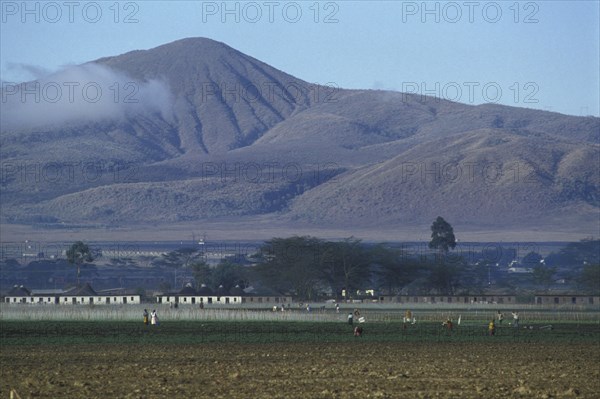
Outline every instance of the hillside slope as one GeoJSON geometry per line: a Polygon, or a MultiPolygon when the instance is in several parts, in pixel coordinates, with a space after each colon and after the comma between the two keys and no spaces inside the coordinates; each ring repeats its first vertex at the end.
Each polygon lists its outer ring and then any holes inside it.
{"type": "Polygon", "coordinates": [[[438,215],[470,225],[516,229],[550,222],[557,226],[593,225],[598,219],[599,201],[600,119],[490,104],[475,106],[397,92],[370,90],[347,90],[310,84],[209,38],[183,39],[157,48],[104,58],[64,71],[46,79],[89,78],[108,85],[114,79],[121,89],[131,89],[138,102],[116,101],[78,108],[65,103],[34,105],[8,101],[3,107],[0,153],[3,161],[1,218],[3,223],[102,223],[111,225],[206,220],[217,217],[273,215],[293,228],[295,222],[332,226],[383,226],[427,223],[438,215]]]}

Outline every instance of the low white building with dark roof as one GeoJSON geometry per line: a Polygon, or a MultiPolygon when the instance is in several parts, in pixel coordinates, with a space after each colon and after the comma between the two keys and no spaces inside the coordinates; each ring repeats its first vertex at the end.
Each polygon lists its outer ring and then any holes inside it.
{"type": "Polygon", "coordinates": [[[244,294],[242,297],[242,302],[246,304],[255,304],[282,305],[290,305],[293,301],[292,296],[278,293],[268,290],[264,289],[255,289],[252,287],[250,287],[245,290],[243,290],[244,294]]]}
{"type": "Polygon", "coordinates": [[[173,305],[188,305],[211,304],[242,304],[242,297],[239,295],[233,295],[221,286],[215,291],[212,290],[204,285],[198,290],[194,289],[191,284],[187,284],[183,289],[175,293],[168,293],[157,296],[157,303],[173,305]]]}
{"type": "Polygon", "coordinates": [[[189,284],[177,293],[167,293],[157,296],[157,303],[164,304],[174,305],[225,304],[223,305],[254,304],[277,304],[281,305],[285,304],[289,304],[293,301],[291,296],[282,295],[270,293],[253,291],[247,292],[238,286],[232,288],[228,290],[221,286],[214,291],[203,284],[197,291],[189,284]]]}
{"type": "Polygon", "coordinates": [[[141,303],[141,298],[139,294],[107,293],[99,294],[87,283],[82,286],[73,288],[69,290],[61,292],[38,292],[32,291],[22,286],[13,288],[5,297],[4,302],[10,304],[35,304],[52,305],[56,304],[67,305],[81,305],[85,304],[92,305],[119,304],[137,304],[141,303]]]}
{"type": "Polygon", "coordinates": [[[19,286],[15,285],[7,294],[4,298],[4,302],[13,304],[22,303],[30,303],[30,299],[34,299],[31,295],[31,291],[23,286],[19,286]]]}

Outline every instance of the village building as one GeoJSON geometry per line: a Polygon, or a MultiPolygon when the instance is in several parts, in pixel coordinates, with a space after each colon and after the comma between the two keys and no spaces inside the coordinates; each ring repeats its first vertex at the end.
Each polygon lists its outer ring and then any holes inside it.
{"type": "Polygon", "coordinates": [[[267,294],[263,295],[259,293],[247,292],[238,286],[228,290],[221,286],[217,290],[213,290],[203,284],[198,290],[194,289],[191,284],[187,284],[180,292],[162,294],[157,296],[157,303],[161,304],[178,305],[220,304],[229,305],[238,305],[251,303],[262,304],[289,304],[293,301],[291,296],[267,294]]]}
{"type": "Polygon", "coordinates": [[[247,304],[267,304],[271,306],[277,305],[282,306],[290,306],[293,301],[293,297],[291,295],[287,295],[263,288],[249,287],[243,290],[239,286],[233,287],[232,291],[242,296],[242,303],[247,304]]]}
{"type": "MultiPolygon", "coordinates": [[[[387,304],[401,304],[454,305],[459,306],[476,305],[521,305],[526,304],[547,307],[575,306],[600,307],[600,294],[575,294],[562,292],[537,294],[528,302],[518,301],[516,295],[498,294],[466,295],[382,295],[369,297],[367,301],[387,304]]],[[[24,286],[15,286],[1,299],[4,304],[53,305],[116,305],[141,304],[141,297],[138,293],[120,288],[100,291],[94,290],[89,283],[65,291],[58,289],[31,290],[24,286]]],[[[290,306],[294,299],[289,295],[283,295],[275,293],[255,290],[251,287],[244,289],[238,286],[228,290],[221,286],[215,290],[203,285],[198,289],[194,289],[190,283],[177,292],[160,294],[156,296],[157,303],[172,305],[247,305],[290,306]]]]}
{"type": "Polygon", "coordinates": [[[517,304],[516,296],[512,295],[495,294],[493,295],[387,295],[379,296],[379,302],[382,303],[429,304],[460,304],[464,305],[477,304],[517,304]]]}
{"type": "Polygon", "coordinates": [[[221,286],[215,292],[203,284],[199,290],[194,289],[190,284],[188,284],[178,292],[164,294],[157,296],[157,302],[162,304],[177,305],[181,304],[184,305],[211,304],[241,304],[242,300],[240,296],[232,295],[221,286]]]}
{"type": "Polygon", "coordinates": [[[32,295],[30,290],[21,285],[22,286],[16,286],[11,289],[4,298],[4,302],[13,304],[22,303],[30,303],[30,299],[33,299],[32,295]]]}
{"type": "Polygon", "coordinates": [[[600,295],[592,295],[570,294],[562,293],[560,294],[539,294],[535,296],[535,304],[540,305],[558,306],[569,305],[571,306],[576,305],[593,305],[600,306],[600,295]]]}
{"type": "Polygon", "coordinates": [[[49,290],[49,292],[30,290],[22,286],[13,287],[4,298],[4,303],[13,304],[41,304],[46,305],[50,304],[73,305],[98,305],[121,304],[137,304],[141,303],[141,298],[139,294],[135,294],[115,291],[98,293],[87,283],[82,286],[73,288],[66,291],[49,290]]]}

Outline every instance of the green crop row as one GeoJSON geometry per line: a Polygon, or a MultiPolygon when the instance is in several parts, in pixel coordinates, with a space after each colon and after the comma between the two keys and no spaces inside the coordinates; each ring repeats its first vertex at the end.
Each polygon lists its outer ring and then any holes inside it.
{"type": "Polygon", "coordinates": [[[363,337],[354,337],[353,330],[354,326],[337,322],[200,322],[192,321],[164,322],[157,326],[147,326],[140,322],[78,322],[39,321],[35,322],[13,321],[3,321],[0,326],[0,345],[103,344],[128,344],[132,343],[151,344],[256,343],[291,342],[304,342],[313,343],[358,341],[379,342],[484,342],[492,340],[506,342],[585,342],[600,340],[600,326],[593,324],[560,323],[551,326],[539,324],[523,326],[516,328],[505,325],[497,327],[495,336],[489,336],[487,326],[473,324],[457,326],[450,332],[438,323],[429,322],[411,325],[395,322],[362,323],[363,337]]]}

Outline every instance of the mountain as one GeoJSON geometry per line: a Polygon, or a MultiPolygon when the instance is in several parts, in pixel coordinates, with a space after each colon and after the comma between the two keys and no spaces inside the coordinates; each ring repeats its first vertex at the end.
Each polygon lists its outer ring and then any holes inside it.
{"type": "Polygon", "coordinates": [[[358,229],[400,225],[426,225],[439,215],[466,228],[501,229],[566,229],[588,234],[597,230],[599,201],[600,119],[490,104],[474,106],[423,96],[379,90],[350,90],[307,83],[216,41],[192,37],[154,48],[101,59],[66,70],[23,87],[42,87],[42,100],[48,100],[49,90],[76,81],[79,87],[98,86],[104,95],[96,103],[87,97],[71,102],[66,97],[40,104],[20,101],[19,93],[8,93],[1,122],[0,153],[2,157],[2,224],[69,224],[138,225],[212,220],[223,217],[273,217],[289,227],[290,234],[298,224],[358,229]]]}

